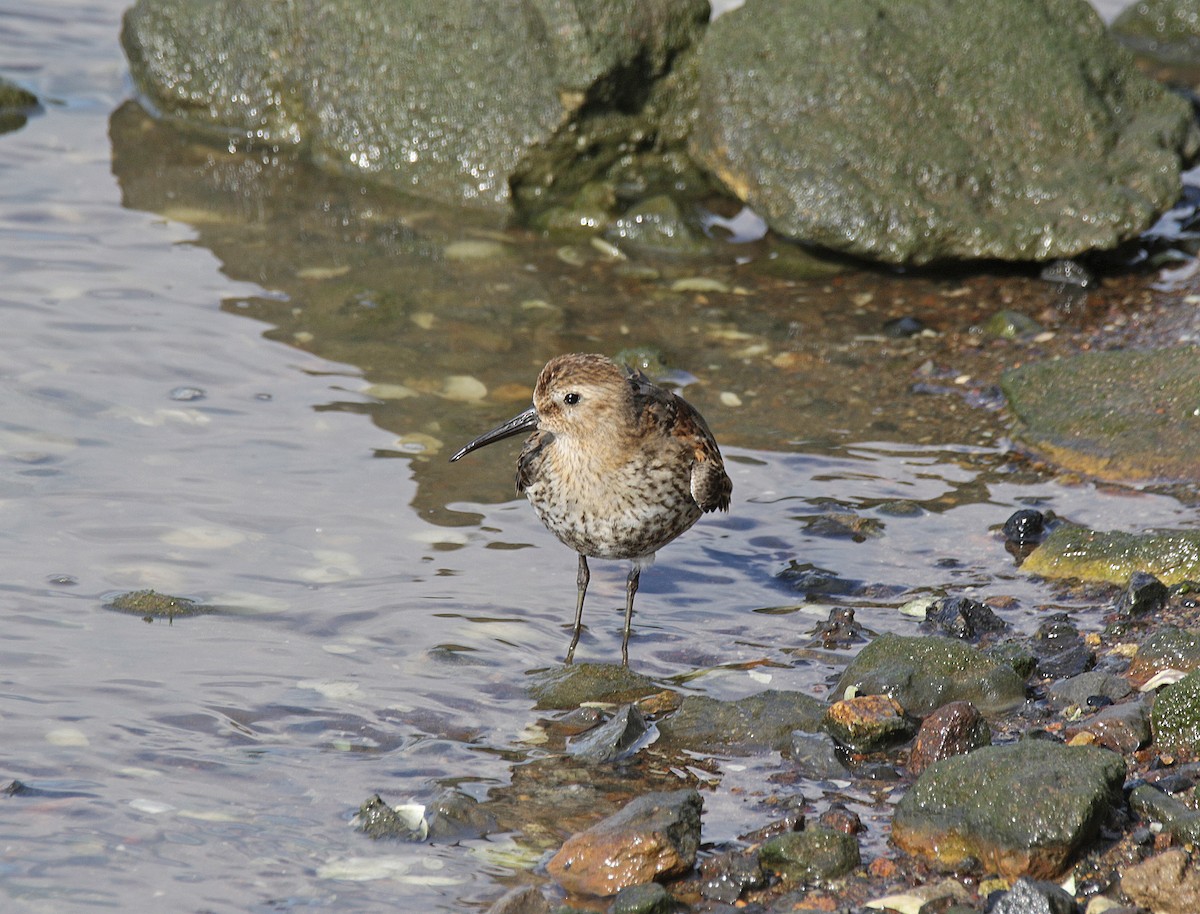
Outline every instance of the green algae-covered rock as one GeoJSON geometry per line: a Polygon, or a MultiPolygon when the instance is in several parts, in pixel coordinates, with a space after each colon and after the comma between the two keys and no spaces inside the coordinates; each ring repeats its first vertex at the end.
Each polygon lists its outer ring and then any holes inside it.
{"type": "Polygon", "coordinates": [[[1151,726],[1155,744],[1162,750],[1181,752],[1200,758],[1200,671],[1194,671],[1178,682],[1162,690],[1157,696],[1151,712],[1151,726]]]}
{"type": "Polygon", "coordinates": [[[1094,747],[1070,747],[1048,741],[1026,740],[1016,744],[987,747],[936,762],[925,771],[897,806],[892,826],[892,840],[905,851],[927,857],[940,866],[954,868],[974,859],[982,863],[985,872],[996,872],[1010,879],[1023,875],[1046,879],[1060,875],[1080,848],[1091,839],[1110,812],[1121,803],[1121,790],[1126,772],[1125,762],[1114,752],[1094,747]]]}
{"type": "Polygon", "coordinates": [[[673,747],[697,751],[748,752],[764,749],[782,749],[790,746],[792,730],[816,731],[827,707],[818,700],[802,693],[769,690],[735,701],[723,701],[700,695],[687,695],[676,714],[658,723],[663,739],[673,747]]]}
{"type": "Polygon", "coordinates": [[[1000,382],[1010,408],[1019,421],[1018,436],[1033,450],[1071,470],[1106,479],[1127,482],[1200,481],[1200,422],[1195,414],[1200,400],[1200,348],[1187,348],[1136,352],[1123,350],[1087,353],[1064,359],[1032,363],[1007,372],[1000,382]]]}
{"type": "Polygon", "coordinates": [[[1200,578],[1200,531],[1176,531],[1172,533],[1133,534],[1115,531],[1096,531],[1073,524],[1061,524],[1027,557],[1021,568],[1027,572],[1050,578],[1074,578],[1124,584],[1135,571],[1149,572],[1167,585],[1200,578]]]}
{"type": "Polygon", "coordinates": [[[824,828],[809,828],[802,831],[774,836],[765,842],[760,851],[760,861],[764,869],[791,880],[801,882],[825,881],[844,875],[857,867],[861,863],[858,843],[852,835],[824,828]]]}
{"type": "Polygon", "coordinates": [[[925,716],[950,701],[969,701],[982,711],[990,713],[1008,710],[1024,702],[1024,682],[1010,666],[996,661],[966,644],[944,637],[909,637],[889,633],[880,636],[867,645],[846,668],[836,687],[839,696],[851,687],[861,694],[886,694],[895,698],[908,713],[925,716]]]}
{"type": "Polygon", "coordinates": [[[1048,260],[1112,247],[1146,229],[1181,193],[1181,161],[1192,158],[1200,141],[1188,104],[1136,71],[1085,0],[1020,0],[988,4],[919,0],[898,4],[882,0],[815,0],[799,4],[752,0],[712,23],[698,53],[697,119],[689,140],[692,154],[783,236],[890,263],[923,263],[947,259],[1048,260]]]}
{"type": "Polygon", "coordinates": [[[1139,56],[1170,65],[1179,65],[1195,69],[1200,63],[1200,2],[1196,0],[1141,0],[1128,5],[1112,23],[1111,32],[1115,38],[1139,56]]]}
{"type": "Polygon", "coordinates": [[[163,116],[229,141],[295,148],[332,170],[370,178],[433,198],[483,207],[507,206],[513,183],[534,184],[534,194],[560,183],[583,187],[588,177],[655,133],[637,117],[677,56],[693,42],[708,19],[708,0],[532,0],[519,6],[456,0],[433,3],[380,3],[369,0],[291,0],[282,4],[249,0],[139,0],[126,15],[122,37],[136,87],[163,116]]]}
{"type": "Polygon", "coordinates": [[[529,692],[536,702],[538,709],[574,709],[586,702],[628,702],[661,691],[660,687],[647,677],[631,670],[626,666],[614,664],[572,663],[538,674],[529,687],[529,692]]]}
{"type": "Polygon", "coordinates": [[[1131,681],[1139,687],[1158,673],[1168,669],[1190,672],[1200,667],[1200,631],[1182,629],[1172,626],[1164,626],[1150,633],[1138,646],[1137,652],[1130,664],[1128,674],[1131,681]]]}

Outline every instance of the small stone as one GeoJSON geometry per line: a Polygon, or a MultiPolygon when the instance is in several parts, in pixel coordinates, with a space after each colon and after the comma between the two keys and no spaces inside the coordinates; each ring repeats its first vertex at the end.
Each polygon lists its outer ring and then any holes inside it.
{"type": "Polygon", "coordinates": [[[801,777],[817,780],[848,779],[851,775],[839,755],[833,738],[828,733],[815,733],[797,730],[791,734],[791,759],[801,777]]]}
{"type": "Polygon", "coordinates": [[[355,827],[373,839],[394,839],[417,842],[425,840],[428,834],[428,826],[424,817],[424,807],[418,804],[408,804],[397,807],[391,807],[376,793],[361,805],[353,821],[355,827]]]}
{"type": "Polygon", "coordinates": [[[1024,314],[1010,309],[1005,309],[994,314],[985,322],[982,328],[985,334],[1005,339],[1015,339],[1032,336],[1042,330],[1041,325],[1031,318],[1024,314]]]}
{"type": "Polygon", "coordinates": [[[884,335],[893,338],[906,338],[915,336],[923,332],[926,326],[924,322],[914,316],[908,315],[886,321],[882,326],[884,335]]]}
{"type": "Polygon", "coordinates": [[[1117,607],[1119,613],[1132,616],[1161,612],[1165,606],[1169,595],[1167,587],[1152,574],[1142,571],[1135,571],[1131,576],[1117,607]]]}
{"type": "Polygon", "coordinates": [[[650,793],[631,801],[622,810],[568,839],[547,865],[548,872],[566,891],[599,896],[610,896],[627,887],[685,873],[694,863],[700,839],[701,798],[697,790],[650,793]]]}
{"type": "Polygon", "coordinates": [[[458,790],[446,789],[427,807],[428,837],[435,841],[456,841],[483,837],[496,830],[496,820],[480,802],[458,790]]]}
{"type": "Polygon", "coordinates": [[[1140,905],[1150,909],[1157,914],[1193,914],[1200,909],[1200,874],[1189,854],[1182,849],[1176,848],[1166,851],[1126,870],[1121,876],[1121,887],[1124,893],[1140,905]]]}
{"type": "Polygon", "coordinates": [[[737,902],[745,890],[759,888],[765,884],[766,880],[756,854],[748,854],[740,852],[728,852],[706,858],[701,865],[701,878],[700,893],[704,898],[732,905],[737,902]]]}
{"type": "Polygon", "coordinates": [[[1003,531],[1006,541],[1018,545],[1025,545],[1039,542],[1044,538],[1046,531],[1046,519],[1042,512],[1031,509],[1023,509],[1017,511],[1008,518],[1003,527],[1003,531]]]}
{"type": "Polygon", "coordinates": [[[988,635],[1000,633],[1007,628],[1007,624],[1001,619],[985,604],[960,596],[941,599],[927,612],[925,624],[922,629],[972,642],[976,642],[988,635]]]}
{"type": "Polygon", "coordinates": [[[858,843],[852,836],[820,827],[773,837],[765,842],[760,851],[760,858],[763,868],[787,879],[799,882],[818,882],[837,878],[858,867],[861,861],[858,843]]]}
{"type": "Polygon", "coordinates": [[[522,886],[509,891],[490,906],[487,910],[487,914],[550,914],[550,905],[536,886],[522,886]]]}
{"type": "Polygon", "coordinates": [[[594,764],[618,761],[630,757],[643,745],[649,729],[642,713],[633,704],[626,704],[615,712],[607,722],[575,740],[567,748],[568,754],[582,761],[594,764]]]}
{"type": "Polygon", "coordinates": [[[887,695],[866,695],[834,702],[826,711],[821,726],[840,744],[855,752],[866,753],[879,751],[889,746],[906,741],[912,735],[913,727],[905,716],[903,708],[895,699],[887,695]]]}
{"type": "Polygon", "coordinates": [[[1047,691],[1047,697],[1052,707],[1061,708],[1072,706],[1085,707],[1091,697],[1102,696],[1112,701],[1119,701],[1131,694],[1132,688],[1127,680],[1121,676],[1094,670],[1053,683],[1047,691]]]}
{"type": "Polygon", "coordinates": [[[989,908],[990,914],[1076,914],[1077,909],[1074,898],[1059,886],[1049,882],[1037,881],[1022,877],[989,908]]]}
{"type": "Polygon", "coordinates": [[[1095,663],[1095,657],[1083,638],[1064,612],[1052,616],[1040,625],[1030,644],[1038,661],[1038,673],[1044,677],[1056,679],[1077,675],[1091,668],[1095,663]]]}
{"type": "Polygon", "coordinates": [[[611,914],[670,914],[674,909],[674,903],[669,893],[658,883],[646,883],[623,888],[617,893],[610,908],[611,914]]]}
{"type": "Polygon", "coordinates": [[[206,394],[204,390],[196,387],[181,386],[171,390],[169,395],[170,399],[177,401],[186,402],[201,400],[205,398],[206,394]]]}
{"type": "Polygon", "coordinates": [[[964,754],[991,743],[991,730],[986,720],[974,705],[964,700],[946,704],[934,712],[922,722],[909,758],[908,769],[917,776],[936,761],[956,755],[964,754]]]}
{"type": "Polygon", "coordinates": [[[1068,738],[1082,732],[1091,733],[1099,745],[1125,755],[1131,754],[1149,742],[1151,734],[1148,710],[1142,701],[1134,701],[1107,707],[1088,720],[1065,731],[1068,738]]]}

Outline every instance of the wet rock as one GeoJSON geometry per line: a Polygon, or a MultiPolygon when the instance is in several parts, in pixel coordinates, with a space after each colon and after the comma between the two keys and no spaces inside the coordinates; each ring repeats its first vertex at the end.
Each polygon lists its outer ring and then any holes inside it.
{"type": "Polygon", "coordinates": [[[970,905],[971,895],[963,886],[953,879],[946,879],[939,882],[919,885],[901,894],[888,896],[873,900],[868,906],[870,910],[896,911],[905,914],[959,914],[959,912],[974,914],[976,909],[970,905]]]}
{"type": "Polygon", "coordinates": [[[883,323],[882,330],[885,336],[901,339],[915,336],[922,333],[926,328],[925,323],[917,317],[910,315],[889,320],[883,323]]]}
{"type": "Polygon", "coordinates": [[[820,568],[807,563],[800,563],[792,560],[787,567],[777,575],[777,579],[782,582],[791,590],[802,593],[810,599],[823,597],[848,596],[858,594],[867,586],[864,582],[842,578],[835,572],[820,568]]]}
{"type": "Polygon", "coordinates": [[[928,611],[922,630],[942,634],[972,642],[976,642],[988,635],[998,634],[1008,627],[987,605],[960,596],[942,598],[928,611]]]}
{"type": "Polygon", "coordinates": [[[0,78],[0,134],[17,130],[24,126],[30,116],[41,111],[41,106],[37,97],[33,94],[5,79],[0,78]]]}
{"type": "Polygon", "coordinates": [[[677,127],[658,113],[669,68],[698,37],[710,13],[704,0],[600,3],[578,9],[573,5],[536,1],[514,16],[506,9],[457,0],[434,4],[383,4],[346,0],[307,0],[264,6],[233,0],[140,0],[125,17],[122,40],[138,90],[163,117],[221,138],[297,150],[320,166],[455,204],[506,210],[514,194],[527,205],[554,195],[573,200],[579,189],[607,172],[620,170],[632,150],[648,149],[677,127]]]}
{"type": "Polygon", "coordinates": [[[832,737],[826,733],[815,733],[798,730],[791,733],[791,758],[799,773],[804,777],[817,780],[847,779],[851,775],[838,753],[836,745],[832,737]]]}
{"type": "Polygon", "coordinates": [[[1095,283],[1095,277],[1088,269],[1076,260],[1060,259],[1047,264],[1039,273],[1039,278],[1044,281],[1062,286],[1072,286],[1080,288],[1085,288],[1095,283]]]}
{"type": "Polygon", "coordinates": [[[846,807],[843,803],[835,802],[828,807],[818,818],[818,824],[822,827],[849,835],[855,835],[864,832],[864,826],[861,817],[846,807]]]}
{"type": "Polygon", "coordinates": [[[990,645],[984,650],[984,654],[990,658],[1012,669],[1025,682],[1037,669],[1037,658],[1027,644],[1021,641],[1012,640],[990,645]]]}
{"type": "Polygon", "coordinates": [[[1168,588],[1153,575],[1143,571],[1135,571],[1131,576],[1117,607],[1119,613],[1127,615],[1137,615],[1160,612],[1164,607],[1168,598],[1168,588]]]}
{"type": "Polygon", "coordinates": [[[1200,844],[1200,812],[1154,786],[1144,784],[1135,788],[1130,794],[1130,806],[1140,818],[1162,826],[1162,830],[1181,843],[1195,845],[1200,844]]]}
{"type": "Polygon", "coordinates": [[[887,695],[866,695],[834,702],[826,711],[821,726],[836,741],[853,752],[866,753],[880,751],[890,746],[906,741],[913,734],[913,725],[905,716],[903,708],[895,699],[887,695]]]}
{"type": "Polygon", "coordinates": [[[1093,717],[1076,726],[1069,727],[1066,732],[1067,737],[1074,737],[1081,733],[1090,733],[1099,745],[1125,755],[1130,754],[1148,743],[1151,736],[1149,713],[1143,701],[1133,701],[1104,708],[1093,717]]]}
{"type": "Polygon", "coordinates": [[[551,909],[549,903],[535,886],[524,886],[512,889],[491,905],[487,910],[487,914],[550,914],[551,909]]]}
{"type": "Polygon", "coordinates": [[[1011,340],[1034,336],[1044,329],[1035,320],[1020,312],[1010,309],[1005,309],[995,313],[983,324],[982,329],[984,333],[990,336],[1011,340]]]}
{"type": "Polygon", "coordinates": [[[948,703],[935,711],[922,722],[909,757],[908,768],[914,775],[918,775],[936,761],[969,752],[991,743],[991,730],[986,720],[969,701],[957,701],[948,703]]]}
{"type": "Polygon", "coordinates": [[[616,895],[610,908],[611,914],[671,914],[675,908],[673,900],[665,888],[655,882],[622,888],[616,895]]]}
{"type": "Polygon", "coordinates": [[[435,841],[458,841],[482,837],[496,830],[497,826],[496,820],[480,802],[458,790],[446,789],[427,807],[428,839],[435,841]]]}
{"type": "Polygon", "coordinates": [[[414,804],[394,808],[388,805],[377,793],[362,804],[354,820],[355,827],[373,839],[392,839],[406,841],[424,841],[428,834],[428,827],[424,817],[424,809],[420,805],[414,804]]]}
{"type": "Polygon", "coordinates": [[[635,250],[682,255],[699,255],[710,251],[710,245],[694,224],[686,219],[675,201],[669,196],[656,196],[640,202],[620,216],[605,235],[613,242],[635,250]]]}
{"type": "Polygon", "coordinates": [[[1200,909],[1200,872],[1191,856],[1182,849],[1177,848],[1168,850],[1126,870],[1121,877],[1121,890],[1136,902],[1158,914],[1193,914],[1200,909]]]}
{"type": "Polygon", "coordinates": [[[765,842],[760,849],[760,859],[763,869],[790,880],[800,882],[820,882],[838,878],[859,866],[861,861],[858,844],[854,837],[840,832],[818,827],[774,837],[765,842]]]}
{"type": "Polygon", "coordinates": [[[645,718],[637,708],[630,704],[619,708],[606,723],[571,742],[567,749],[568,754],[582,761],[593,763],[606,763],[628,758],[644,745],[649,731],[645,718]]]}
{"type": "Polygon", "coordinates": [[[170,622],[176,618],[207,614],[217,610],[184,597],[178,597],[159,593],[153,590],[139,590],[118,595],[110,600],[104,607],[113,610],[142,616],[145,621],[151,621],[156,618],[166,619],[170,622]]]}
{"type": "Polygon", "coordinates": [[[1078,910],[1074,897],[1054,883],[1033,880],[1023,877],[1017,880],[1009,891],[1005,892],[989,908],[990,914],[1075,914],[1078,910]]]}
{"type": "Polygon", "coordinates": [[[1196,755],[1200,750],[1200,671],[1193,671],[1180,681],[1163,689],[1156,698],[1151,713],[1151,725],[1155,744],[1161,749],[1196,755]]]}
{"type": "MultiPolygon", "coordinates": [[[[1131,483],[1200,480],[1200,424],[1188,419],[1200,398],[1200,373],[1195,370],[1200,350],[1193,348],[1150,351],[1114,350],[1027,364],[1004,374],[1001,385],[1013,413],[1020,420],[1019,436],[1032,450],[1071,470],[1102,479],[1131,483]]],[[[1157,535],[1102,534],[1064,524],[1030,558],[1038,563],[1027,571],[1053,577],[1079,577],[1124,583],[1135,570],[1151,572],[1169,585],[1188,577],[1200,579],[1200,536],[1195,531],[1157,535]]]]}
{"type": "Polygon", "coordinates": [[[1023,509],[1015,512],[1007,519],[1003,527],[1003,531],[1006,541],[1021,546],[1040,542],[1046,534],[1046,518],[1042,512],[1031,509],[1023,509]]]}
{"type": "Polygon", "coordinates": [[[701,878],[700,893],[704,898],[732,905],[737,902],[745,891],[762,887],[766,882],[757,854],[749,854],[738,851],[723,853],[706,859],[701,866],[701,878]]]}
{"type": "Polygon", "coordinates": [[[986,872],[996,872],[1010,879],[1026,874],[1035,878],[1055,878],[1066,868],[1075,853],[1093,837],[1106,817],[1120,804],[1126,765],[1118,754],[1094,747],[1069,747],[1043,740],[1025,740],[1017,744],[985,747],[940,761],[926,769],[895,809],[891,839],[906,852],[928,858],[938,867],[957,868],[978,860],[986,872]]]}
{"type": "Polygon", "coordinates": [[[1089,698],[1096,696],[1102,696],[1113,701],[1118,701],[1128,696],[1133,691],[1127,680],[1120,676],[1100,671],[1093,670],[1053,683],[1047,691],[1047,697],[1051,705],[1056,708],[1063,708],[1068,706],[1087,707],[1089,698]]]}
{"type": "Polygon", "coordinates": [[[1141,686],[1159,672],[1170,669],[1188,672],[1200,668],[1200,631],[1188,630],[1172,627],[1164,627],[1152,633],[1141,643],[1129,669],[1130,680],[1136,685],[1141,686]]]}
{"type": "Polygon", "coordinates": [[[814,636],[814,642],[827,649],[847,648],[854,644],[864,642],[866,638],[863,627],[855,621],[854,609],[847,607],[832,607],[826,621],[817,624],[809,633],[814,636]]]}
{"type": "Polygon", "coordinates": [[[1108,248],[1137,235],[1179,197],[1181,158],[1191,158],[1198,143],[1188,106],[1136,72],[1107,36],[1100,18],[1085,4],[1040,0],[969,10],[928,1],[896,8],[882,0],[781,6],[754,0],[711,23],[697,56],[699,117],[689,139],[691,153],[783,236],[889,263],[924,263],[946,259],[1044,260],[1108,248]],[[1047,223],[1045,209],[1069,216],[1047,223]]]}
{"type": "Polygon", "coordinates": [[[1095,663],[1095,656],[1080,633],[1065,613],[1058,613],[1048,619],[1040,625],[1031,642],[1031,647],[1038,661],[1037,671],[1042,676],[1055,679],[1077,675],[1091,668],[1095,663]]]}
{"type": "MultiPolygon", "coordinates": [[[[1154,62],[1156,69],[1176,67],[1194,76],[1195,67],[1200,61],[1200,19],[1197,15],[1195,4],[1186,0],[1142,0],[1127,6],[1111,24],[1111,34],[1139,57],[1154,62]]],[[[1179,74],[1171,74],[1173,83],[1182,81],[1179,74]]]]}
{"type": "Polygon", "coordinates": [[[835,689],[837,694],[845,694],[847,689],[854,689],[860,694],[886,694],[894,697],[909,714],[924,715],[951,701],[967,700],[986,713],[1008,711],[1024,702],[1024,681],[1009,667],[996,662],[968,645],[945,637],[910,637],[888,633],[877,638],[865,647],[846,668],[835,689]]]}
{"type": "Polygon", "coordinates": [[[763,749],[784,749],[790,745],[792,730],[816,731],[825,712],[825,704],[803,693],[768,690],[730,703],[699,695],[686,695],[677,713],[659,723],[659,732],[673,747],[698,751],[750,752],[763,749]]]}
{"type": "Polygon", "coordinates": [[[656,692],[660,689],[652,680],[621,665],[613,664],[574,663],[550,670],[537,676],[528,689],[539,710],[559,709],[566,710],[574,709],[587,702],[629,702],[656,692]]]}
{"type": "Polygon", "coordinates": [[[700,839],[701,796],[694,790],[649,793],[632,801],[617,813],[568,839],[546,866],[550,875],[569,892],[602,896],[612,895],[624,888],[683,873],[693,866],[700,839]]]}
{"type": "Polygon", "coordinates": [[[868,539],[882,537],[885,527],[877,518],[865,517],[851,512],[841,511],[818,515],[805,524],[804,531],[808,535],[831,539],[846,539],[858,543],[864,542],[868,539]]]}

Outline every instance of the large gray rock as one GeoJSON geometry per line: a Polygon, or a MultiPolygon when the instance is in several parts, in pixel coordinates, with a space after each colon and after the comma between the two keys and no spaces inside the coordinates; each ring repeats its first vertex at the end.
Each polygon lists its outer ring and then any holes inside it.
{"type": "Polygon", "coordinates": [[[987,747],[936,762],[925,771],[898,804],[892,824],[892,841],[904,850],[927,858],[940,867],[956,868],[977,860],[986,872],[996,872],[1009,879],[1024,875],[1047,879],[1060,876],[1078,850],[1094,837],[1102,823],[1121,802],[1121,789],[1126,772],[1125,762],[1116,753],[1094,747],[1070,747],[1050,742],[1027,740],[1014,744],[987,747]]]}
{"type": "Polygon", "coordinates": [[[291,0],[283,4],[254,0],[139,0],[126,16],[122,36],[136,86],[161,115],[241,142],[296,148],[334,170],[366,176],[435,198],[490,207],[508,205],[512,183],[537,184],[531,193],[564,180],[572,168],[602,169],[654,134],[636,119],[675,56],[691,44],[708,18],[708,0],[533,0],[520,4],[477,3],[472,0],[379,3],[366,0],[291,0]]]}
{"type": "Polygon", "coordinates": [[[1180,194],[1181,159],[1194,157],[1200,138],[1188,105],[1134,70],[1085,0],[1016,0],[1000,4],[919,0],[896,5],[886,0],[821,0],[787,4],[753,0],[711,24],[697,55],[699,115],[689,141],[692,154],[784,236],[897,265],[955,259],[1047,260],[1111,247],[1145,230],[1180,194]]]}

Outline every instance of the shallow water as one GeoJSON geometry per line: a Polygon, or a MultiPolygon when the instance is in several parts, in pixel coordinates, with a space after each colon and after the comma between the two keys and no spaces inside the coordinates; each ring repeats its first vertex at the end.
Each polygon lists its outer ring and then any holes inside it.
{"type": "MultiPolygon", "coordinates": [[[[1033,280],[845,275],[812,283],[760,271],[768,246],[719,244],[710,261],[615,260],[585,242],[564,247],[416,202],[372,194],[280,161],[231,157],[164,132],[132,106],[117,38],[122,2],[0,4],[2,72],[48,97],[47,112],[0,140],[0,305],[6,336],[0,387],[0,557],[4,563],[0,781],[19,780],[33,792],[0,802],[0,892],[5,910],[457,910],[495,897],[555,839],[520,828],[459,846],[374,844],[348,826],[355,808],[377,790],[390,801],[428,801],[449,783],[485,800],[541,756],[528,676],[562,661],[574,599],[575,560],[512,495],[513,442],[448,465],[454,447],[522,408],[539,365],[559,350],[656,348],[722,440],[734,482],[733,512],[705,519],[643,575],[631,656],[637,670],[722,698],[773,686],[822,694],[844,656],[800,651],[833,602],[853,605],[868,629],[914,631],[916,622],[896,610],[912,597],[945,592],[1012,598],[1004,617],[1027,632],[1048,609],[1072,609],[1082,627],[1097,628],[1104,610],[1020,573],[994,530],[1015,508],[1033,504],[1099,527],[1195,526],[1195,510],[1166,496],[1039,477],[1008,456],[998,415],[953,394],[913,396],[913,368],[936,354],[927,340],[887,341],[877,334],[885,318],[969,300],[983,314],[1002,296],[1049,297],[1033,280]],[[144,587],[198,599],[219,612],[151,623],[104,608],[112,595],[144,587]],[[851,587],[839,597],[805,596],[779,576],[808,565],[851,587]],[[727,292],[671,287],[696,275],[721,280],[727,292]],[[859,537],[838,524],[855,514],[859,537]]],[[[774,761],[731,764],[707,786],[706,840],[726,840],[769,819],[735,791],[760,789],[774,761]]],[[[581,659],[611,661],[618,655],[625,568],[595,561],[581,659]]]]}

